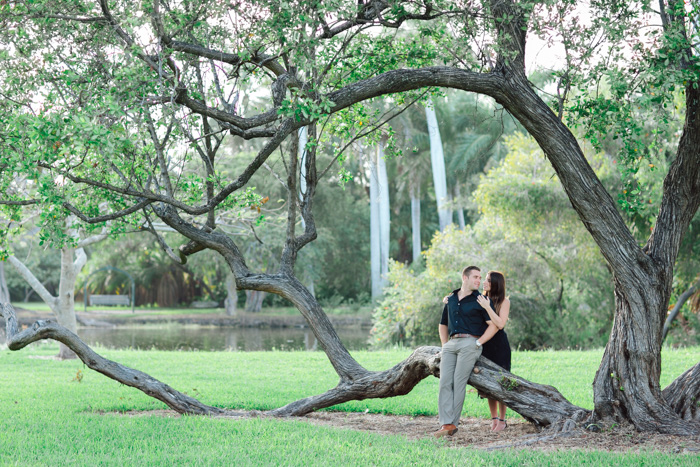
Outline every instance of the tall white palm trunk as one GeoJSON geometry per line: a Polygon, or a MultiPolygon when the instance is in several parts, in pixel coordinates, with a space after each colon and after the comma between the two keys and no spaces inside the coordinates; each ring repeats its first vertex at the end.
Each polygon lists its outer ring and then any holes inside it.
{"type": "Polygon", "coordinates": [[[458,180],[454,187],[454,198],[457,202],[457,211],[456,209],[457,214],[458,222],[460,230],[465,230],[465,221],[464,210],[461,205],[462,200],[461,199],[461,195],[460,184],[458,180]]]}
{"type": "Polygon", "coordinates": [[[10,297],[9,290],[7,285],[5,272],[4,267],[4,262],[0,262],[0,303],[10,303],[10,297]]]}
{"type": "Polygon", "coordinates": [[[411,207],[412,229],[412,260],[414,264],[420,260],[421,248],[420,216],[420,187],[411,187],[411,207]]]}
{"type": "Polygon", "coordinates": [[[379,184],[379,214],[381,238],[381,242],[380,269],[382,288],[386,285],[389,269],[390,228],[390,207],[389,188],[384,149],[384,142],[382,139],[377,146],[377,169],[379,184]]]}
{"type": "Polygon", "coordinates": [[[443,231],[448,224],[452,223],[452,211],[444,207],[448,200],[444,154],[440,133],[435,111],[434,104],[425,107],[427,123],[430,141],[431,155],[431,161],[439,219],[440,230],[443,231]]]}
{"type": "MultiPolygon", "coordinates": [[[[302,200],[307,188],[306,179],[306,146],[308,142],[308,127],[303,127],[298,130],[299,146],[299,165],[300,169],[299,186],[299,199],[302,200]]],[[[309,274],[307,278],[308,286],[307,286],[311,294],[315,297],[315,291],[313,275],[309,274]]],[[[305,229],[305,223],[302,217],[301,222],[302,228],[305,229]]]]}
{"type": "Polygon", "coordinates": [[[372,299],[379,298],[386,283],[386,277],[388,273],[389,247],[390,218],[388,184],[384,154],[384,142],[379,142],[377,149],[370,158],[370,219],[371,241],[370,245],[371,253],[371,267],[372,299]]]}

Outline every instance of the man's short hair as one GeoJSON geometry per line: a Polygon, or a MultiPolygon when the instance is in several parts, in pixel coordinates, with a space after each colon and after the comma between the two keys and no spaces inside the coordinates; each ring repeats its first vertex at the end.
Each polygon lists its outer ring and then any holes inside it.
{"type": "Polygon", "coordinates": [[[476,266],[467,266],[469,267],[464,268],[462,272],[462,276],[465,277],[469,277],[470,273],[474,270],[480,271],[480,268],[476,266]]]}

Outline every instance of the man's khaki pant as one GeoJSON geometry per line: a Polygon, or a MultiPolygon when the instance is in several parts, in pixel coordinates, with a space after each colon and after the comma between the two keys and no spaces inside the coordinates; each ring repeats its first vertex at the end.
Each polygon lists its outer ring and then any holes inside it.
{"type": "Polygon", "coordinates": [[[458,425],[464,403],[466,386],[470,375],[477,360],[482,352],[482,347],[476,347],[476,338],[469,337],[451,339],[443,346],[440,367],[439,400],[439,421],[441,425],[453,424],[458,425]]]}

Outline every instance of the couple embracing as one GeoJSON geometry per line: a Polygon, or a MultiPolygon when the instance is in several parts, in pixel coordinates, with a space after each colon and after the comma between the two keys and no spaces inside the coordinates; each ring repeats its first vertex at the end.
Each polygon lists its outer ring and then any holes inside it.
{"type": "MultiPolygon", "coordinates": [[[[508,319],[510,308],[510,301],[505,295],[505,279],[502,273],[491,270],[486,276],[484,282],[484,296],[478,292],[482,279],[480,269],[475,266],[469,266],[462,271],[462,286],[443,300],[445,304],[439,328],[439,334],[442,345],[442,354],[440,366],[439,401],[439,420],[442,427],[433,435],[439,437],[456,433],[465,397],[466,385],[477,359],[482,355],[509,371],[511,358],[510,344],[503,329],[508,319]]],[[[504,403],[489,399],[489,406],[492,418],[491,431],[501,431],[507,427],[505,419],[506,407],[504,403]]]]}

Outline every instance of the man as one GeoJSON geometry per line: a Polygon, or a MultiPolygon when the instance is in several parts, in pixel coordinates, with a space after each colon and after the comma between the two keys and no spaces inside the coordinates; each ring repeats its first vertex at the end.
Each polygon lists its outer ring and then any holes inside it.
{"type": "Polygon", "coordinates": [[[477,301],[481,279],[480,269],[475,266],[469,266],[462,271],[462,287],[451,294],[444,308],[439,328],[439,334],[442,345],[442,354],[440,368],[439,399],[439,417],[441,428],[433,434],[437,437],[455,434],[464,403],[467,382],[475,364],[482,352],[482,345],[490,339],[498,330],[497,326],[491,322],[487,312],[477,301]]]}

